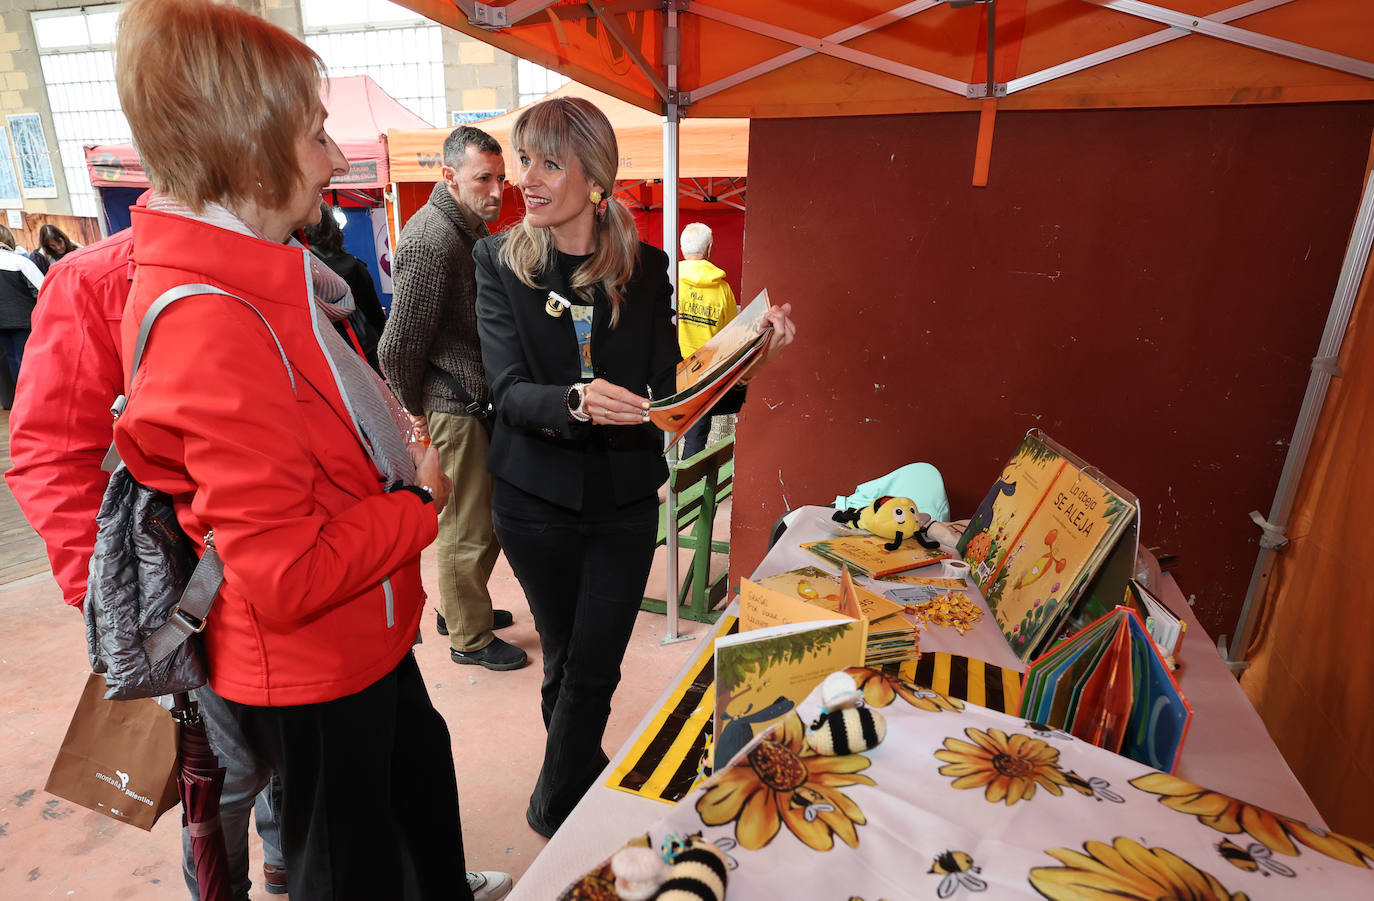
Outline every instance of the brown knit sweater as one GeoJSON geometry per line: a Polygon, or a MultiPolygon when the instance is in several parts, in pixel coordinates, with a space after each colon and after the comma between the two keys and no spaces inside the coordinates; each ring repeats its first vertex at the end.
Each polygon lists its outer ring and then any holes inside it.
{"type": "Polygon", "coordinates": [[[463,406],[432,372],[427,371],[430,362],[456,378],[476,401],[485,403],[488,394],[480,350],[475,311],[476,287],[472,249],[477,240],[490,234],[485,224],[471,225],[443,182],[436,184],[428,202],[403,226],[393,262],[393,304],[378,347],[380,365],[397,396],[410,413],[434,412],[463,413],[463,406]]]}

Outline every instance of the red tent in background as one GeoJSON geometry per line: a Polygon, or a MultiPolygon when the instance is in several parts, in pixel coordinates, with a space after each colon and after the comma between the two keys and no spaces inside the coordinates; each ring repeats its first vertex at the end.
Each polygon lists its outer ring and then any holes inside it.
{"type": "MultiPolygon", "coordinates": [[[[392,128],[429,128],[430,124],[390,96],[367,75],[326,79],[321,95],[329,114],[325,127],[350,163],[350,171],[330,184],[341,189],[361,189],[379,192],[390,182],[386,134],[392,128]]],[[[86,156],[91,183],[98,188],[114,187],[145,188],[151,186],[133,143],[87,146],[86,156]]],[[[377,193],[376,204],[382,199],[377,193]]]]}

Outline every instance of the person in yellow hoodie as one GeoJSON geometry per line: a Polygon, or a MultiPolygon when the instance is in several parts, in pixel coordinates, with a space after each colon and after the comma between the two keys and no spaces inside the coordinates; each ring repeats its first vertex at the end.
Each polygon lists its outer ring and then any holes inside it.
{"type": "MultiPolygon", "coordinates": [[[[726,281],[726,273],[710,261],[713,239],[712,229],[702,223],[689,223],[680,235],[680,245],[684,259],[678,262],[678,327],[680,348],[684,359],[694,352],[732,320],[738,313],[737,303],[731,287],[726,281]]],[[[709,415],[702,417],[688,432],[684,439],[681,455],[684,460],[704,449],[714,416],[738,412],[744,400],[744,387],[737,386],[717,403],[709,415]]]]}

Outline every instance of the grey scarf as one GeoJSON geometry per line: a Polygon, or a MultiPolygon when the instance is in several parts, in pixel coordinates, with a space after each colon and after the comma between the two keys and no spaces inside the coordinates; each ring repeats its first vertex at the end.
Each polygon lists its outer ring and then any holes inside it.
{"type": "MultiPolygon", "coordinates": [[[[414,462],[407,449],[406,436],[410,428],[409,417],[391,391],[370,366],[338,333],[332,323],[347,317],[354,309],[354,301],[345,281],[293,238],[285,243],[302,251],[310,262],[311,317],[315,331],[337,383],[346,407],[358,430],[360,440],[385,481],[414,484],[416,476],[414,462]]],[[[199,215],[178,200],[155,193],[147,204],[149,209],[184,216],[210,225],[261,239],[267,239],[225,207],[210,202],[199,215]]]]}

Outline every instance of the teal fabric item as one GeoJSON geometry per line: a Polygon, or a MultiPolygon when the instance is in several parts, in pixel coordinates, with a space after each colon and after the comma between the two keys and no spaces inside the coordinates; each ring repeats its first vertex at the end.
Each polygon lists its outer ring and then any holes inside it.
{"type": "Polygon", "coordinates": [[[933,522],[949,522],[949,506],[942,478],[937,468],[928,463],[918,462],[903,466],[889,474],[859,485],[849,497],[836,497],[835,508],[841,510],[869,505],[877,498],[883,496],[907,497],[912,499],[921,513],[928,514],[933,522]]]}

